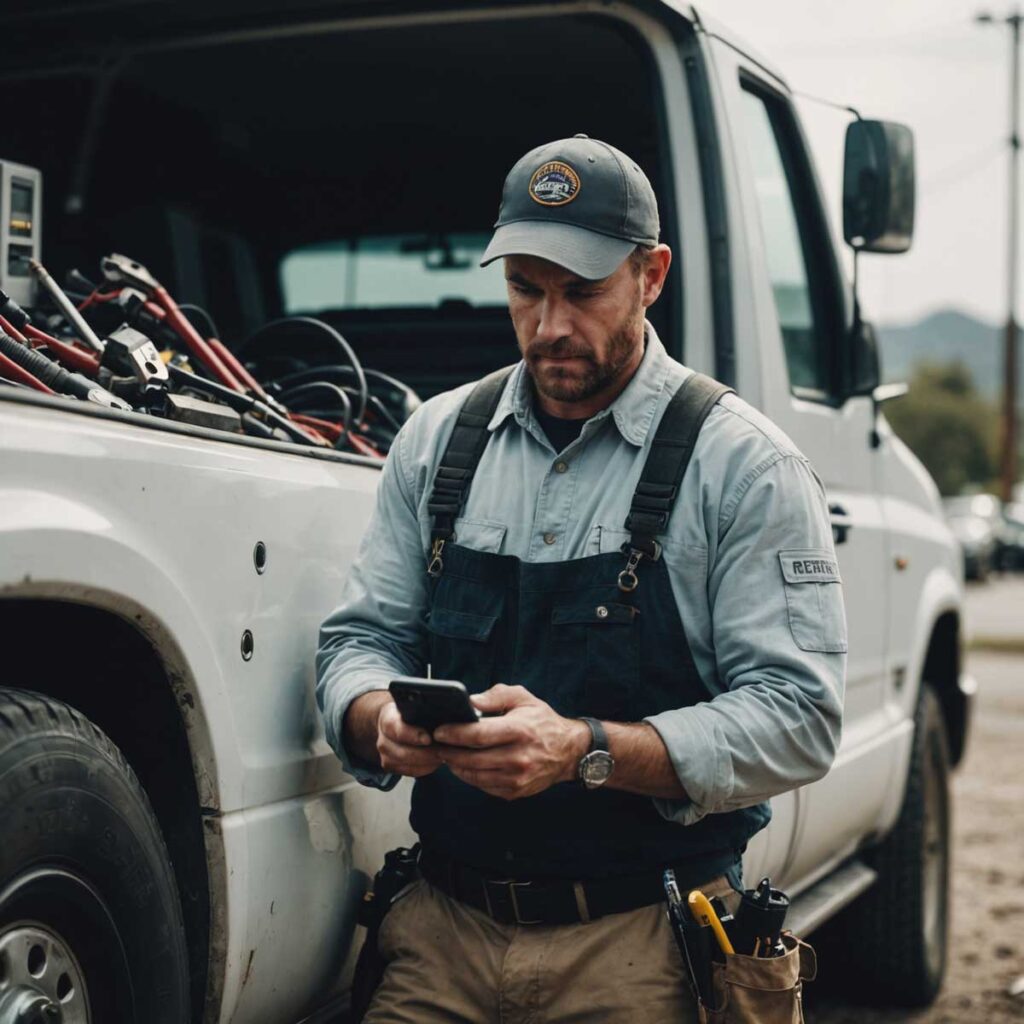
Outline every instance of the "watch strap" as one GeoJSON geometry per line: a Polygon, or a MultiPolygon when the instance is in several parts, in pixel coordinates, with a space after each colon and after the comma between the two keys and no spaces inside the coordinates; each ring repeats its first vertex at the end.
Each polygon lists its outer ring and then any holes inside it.
{"type": "Polygon", "coordinates": [[[590,730],[592,739],[588,754],[598,750],[602,751],[609,752],[609,744],[607,734],[602,723],[598,720],[590,717],[582,717],[581,720],[586,723],[590,730]]]}

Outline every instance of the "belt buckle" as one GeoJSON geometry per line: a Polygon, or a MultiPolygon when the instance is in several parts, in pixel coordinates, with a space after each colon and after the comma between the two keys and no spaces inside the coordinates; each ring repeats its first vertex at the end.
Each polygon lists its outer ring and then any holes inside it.
{"type": "Polygon", "coordinates": [[[520,911],[516,890],[517,887],[529,887],[533,885],[533,881],[517,881],[513,879],[489,879],[484,882],[484,896],[488,913],[494,920],[498,920],[493,910],[488,886],[492,885],[507,886],[509,899],[513,912],[515,924],[520,926],[525,925],[533,925],[543,923],[541,919],[528,920],[523,918],[520,911]]]}

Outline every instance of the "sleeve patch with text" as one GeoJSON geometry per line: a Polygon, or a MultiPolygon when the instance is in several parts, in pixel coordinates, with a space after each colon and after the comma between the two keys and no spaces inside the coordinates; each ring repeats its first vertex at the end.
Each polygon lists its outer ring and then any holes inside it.
{"type": "Polygon", "coordinates": [[[779,553],[779,558],[785,580],[789,583],[814,583],[841,582],[837,561],[830,552],[815,550],[785,551],[779,553]]]}

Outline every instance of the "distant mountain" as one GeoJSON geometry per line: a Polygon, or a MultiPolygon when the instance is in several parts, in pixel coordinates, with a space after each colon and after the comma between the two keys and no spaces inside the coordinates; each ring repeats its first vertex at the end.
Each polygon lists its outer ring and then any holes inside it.
{"type": "MultiPolygon", "coordinates": [[[[997,400],[1001,394],[1004,327],[980,321],[965,313],[951,309],[934,313],[915,323],[895,326],[876,326],[880,345],[883,381],[908,381],[915,365],[922,362],[946,363],[959,360],[969,368],[979,392],[990,400],[997,400]]],[[[1021,366],[1019,393],[1024,401],[1024,331],[1019,342],[1021,366]]]]}

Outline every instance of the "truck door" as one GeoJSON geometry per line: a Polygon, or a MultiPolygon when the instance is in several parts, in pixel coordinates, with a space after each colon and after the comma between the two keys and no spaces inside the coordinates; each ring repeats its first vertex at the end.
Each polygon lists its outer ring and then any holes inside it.
{"type": "Polygon", "coordinates": [[[797,832],[785,873],[788,884],[804,882],[853,848],[876,821],[886,789],[889,749],[884,701],[886,624],[889,590],[886,542],[880,497],[878,452],[870,446],[873,412],[870,398],[841,399],[839,373],[848,316],[835,252],[806,145],[784,87],[731,46],[712,37],[711,46],[727,128],[723,133],[723,161],[734,173],[729,213],[739,390],[788,433],[812,463],[825,485],[843,582],[849,629],[849,656],[842,745],[828,777],[798,792],[797,832]]]}

